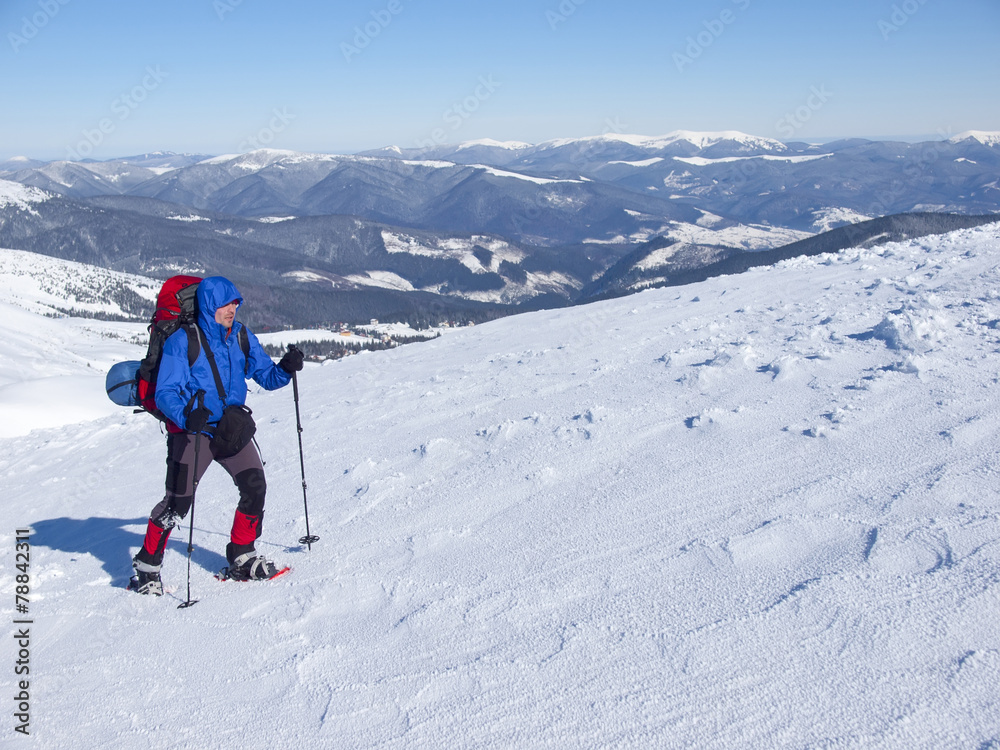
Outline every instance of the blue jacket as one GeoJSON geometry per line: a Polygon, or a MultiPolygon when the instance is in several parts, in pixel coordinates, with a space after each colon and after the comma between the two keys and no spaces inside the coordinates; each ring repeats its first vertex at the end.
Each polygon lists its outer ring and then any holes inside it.
{"type": "Polygon", "coordinates": [[[273,362],[263,349],[255,335],[247,329],[249,344],[249,367],[245,370],[246,359],[238,342],[238,333],[243,324],[235,320],[230,331],[215,321],[216,310],[235,300],[242,303],[242,298],[234,284],[224,277],[209,277],[200,282],[197,291],[198,325],[203,333],[201,350],[193,366],[188,366],[188,336],[181,328],[166,340],[158,372],[155,396],[157,407],[179,428],[186,429],[185,409],[198,390],[205,390],[204,406],[212,412],[211,423],[218,422],[226,405],[244,405],[247,393],[245,374],[268,391],[288,385],[292,377],[273,362]],[[220,396],[212,370],[204,350],[205,343],[211,348],[226,395],[225,404],[220,396]]]}

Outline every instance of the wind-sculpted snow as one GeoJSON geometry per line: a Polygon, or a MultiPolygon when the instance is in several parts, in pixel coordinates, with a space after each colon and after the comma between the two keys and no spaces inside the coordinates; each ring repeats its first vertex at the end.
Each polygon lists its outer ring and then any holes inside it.
{"type": "Polygon", "coordinates": [[[123,591],[149,509],[162,493],[163,440],[151,418],[129,413],[42,430],[0,443],[8,525],[0,533],[0,584],[14,591],[14,528],[32,526],[32,730],[38,747],[382,747],[702,747],[986,748],[1000,743],[1000,517],[997,378],[1000,356],[1000,231],[993,225],[930,238],[783,262],[778,266],[575,308],[527,314],[464,330],[430,342],[306,368],[299,376],[311,529],[322,537],[308,552],[294,541],[305,532],[292,393],[250,394],[268,474],[268,511],[260,550],[294,570],[279,582],[241,585],[215,582],[237,497],[230,479],[215,466],[198,488],[192,563],[193,608],[176,609],[185,596],[187,523],[172,538],[165,558],[166,597],[150,600],[123,591]]]}

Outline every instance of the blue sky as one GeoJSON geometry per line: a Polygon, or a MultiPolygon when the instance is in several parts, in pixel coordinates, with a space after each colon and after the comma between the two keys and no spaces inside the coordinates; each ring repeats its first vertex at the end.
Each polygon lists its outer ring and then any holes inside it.
{"type": "Polygon", "coordinates": [[[533,142],[609,132],[660,135],[676,130],[735,130],[785,140],[819,140],[837,137],[944,137],[968,130],[1000,130],[1000,4],[994,0],[845,0],[822,2],[779,0],[717,0],[702,2],[614,0],[385,0],[345,1],[185,0],[130,2],[103,0],[4,0],[0,5],[0,94],[8,115],[0,120],[0,159],[21,155],[44,159],[86,157],[100,159],[158,150],[209,154],[236,153],[260,146],[309,151],[349,153],[389,145],[406,147],[487,138],[533,142]]]}

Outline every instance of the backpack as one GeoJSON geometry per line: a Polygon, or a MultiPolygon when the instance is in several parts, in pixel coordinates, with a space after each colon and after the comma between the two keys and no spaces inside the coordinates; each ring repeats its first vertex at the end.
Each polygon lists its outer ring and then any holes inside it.
{"type": "MultiPolygon", "coordinates": [[[[155,394],[158,371],[166,340],[181,327],[185,330],[188,340],[188,364],[192,367],[201,351],[200,331],[197,325],[198,310],[196,292],[202,277],[178,275],[170,278],[162,285],[157,297],[156,308],[148,328],[150,336],[145,358],[140,361],[131,360],[117,363],[110,369],[106,378],[106,390],[110,399],[117,405],[139,407],[134,411],[148,413],[172,427],[170,420],[156,407],[155,394]]],[[[249,372],[249,341],[246,326],[241,326],[239,332],[239,344],[243,352],[245,361],[244,374],[249,372]]]]}

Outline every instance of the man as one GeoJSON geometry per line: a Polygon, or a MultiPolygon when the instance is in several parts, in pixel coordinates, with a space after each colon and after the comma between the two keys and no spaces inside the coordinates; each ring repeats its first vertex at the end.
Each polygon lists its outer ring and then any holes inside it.
{"type": "Polygon", "coordinates": [[[256,553],[255,540],[260,537],[266,489],[262,460],[251,439],[254,425],[244,405],[249,377],[269,391],[288,385],[292,373],[303,369],[303,354],[292,348],[276,366],[253,334],[234,318],[243,299],[232,282],[222,277],[203,278],[197,289],[198,312],[197,329],[200,351],[193,363],[189,364],[189,334],[181,328],[166,340],[158,373],[155,397],[157,406],[168,419],[166,494],[150,513],[143,545],[133,559],[139,594],[163,595],[160,571],[166,543],[174,526],[186,516],[194,500],[194,487],[214,459],[230,474],[240,494],[226,553],[230,577],[240,580],[265,580],[277,573],[276,565],[256,553]],[[242,414],[234,414],[240,420],[249,420],[249,433],[229,451],[220,446],[229,417],[242,408],[242,414]],[[228,407],[227,422],[219,423],[228,407]]]}

